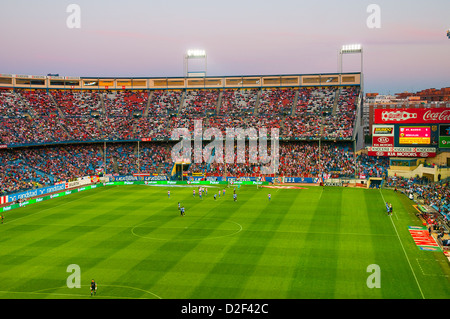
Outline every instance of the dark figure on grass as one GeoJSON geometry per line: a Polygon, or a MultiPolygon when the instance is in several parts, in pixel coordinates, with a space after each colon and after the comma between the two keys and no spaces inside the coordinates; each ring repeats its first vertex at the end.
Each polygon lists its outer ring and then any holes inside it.
{"type": "Polygon", "coordinates": [[[94,279],[92,279],[90,287],[90,292],[91,296],[94,295],[96,295],[97,287],[97,285],[94,279]]]}

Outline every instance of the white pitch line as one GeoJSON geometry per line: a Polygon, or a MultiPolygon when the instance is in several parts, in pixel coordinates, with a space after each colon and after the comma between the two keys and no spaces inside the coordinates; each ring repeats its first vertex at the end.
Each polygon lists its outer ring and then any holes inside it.
{"type": "MultiPolygon", "coordinates": [[[[423,300],[425,297],[422,291],[421,287],[419,283],[416,275],[410,261],[402,242],[392,218],[390,218],[391,221],[403,251],[408,263],[413,275],[420,292],[423,300]]],[[[380,188],[380,193],[384,203],[386,204],[386,202],[380,188]]]]}

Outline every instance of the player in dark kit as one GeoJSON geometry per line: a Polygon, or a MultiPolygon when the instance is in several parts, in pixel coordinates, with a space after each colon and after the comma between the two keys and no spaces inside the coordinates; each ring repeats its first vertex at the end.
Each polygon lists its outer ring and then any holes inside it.
{"type": "Polygon", "coordinates": [[[91,297],[93,294],[96,295],[97,285],[94,279],[92,279],[90,287],[90,291],[91,297]]]}

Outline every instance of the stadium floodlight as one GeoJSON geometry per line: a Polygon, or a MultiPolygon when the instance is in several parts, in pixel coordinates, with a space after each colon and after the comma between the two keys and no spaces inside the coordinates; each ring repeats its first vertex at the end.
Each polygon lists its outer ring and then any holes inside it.
{"type": "Polygon", "coordinates": [[[343,54],[343,53],[347,54],[356,53],[360,53],[362,52],[362,48],[361,44],[352,44],[348,45],[343,45],[341,48],[340,53],[343,54]]]}
{"type": "Polygon", "coordinates": [[[188,50],[187,52],[187,56],[190,57],[198,57],[198,58],[202,57],[206,57],[206,51],[204,50],[194,49],[192,50],[188,50]]]}
{"type": "Polygon", "coordinates": [[[186,53],[184,59],[184,72],[186,77],[190,77],[195,76],[205,77],[206,76],[207,64],[207,58],[206,51],[202,49],[189,49],[186,53]],[[192,71],[192,68],[189,68],[189,62],[193,60],[203,60],[203,63],[200,62],[200,66],[197,65],[197,70],[192,71]]]}
{"type": "Polygon", "coordinates": [[[339,61],[338,70],[339,74],[342,74],[342,58],[344,54],[360,54],[361,58],[361,82],[360,80],[361,86],[361,92],[363,92],[363,48],[361,44],[350,44],[346,45],[342,45],[339,51],[339,61]]]}

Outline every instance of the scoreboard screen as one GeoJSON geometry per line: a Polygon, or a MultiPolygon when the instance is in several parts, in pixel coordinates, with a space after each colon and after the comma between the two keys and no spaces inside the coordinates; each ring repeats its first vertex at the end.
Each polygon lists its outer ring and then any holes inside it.
{"type": "Polygon", "coordinates": [[[409,145],[414,144],[418,144],[425,145],[431,143],[431,131],[430,126],[399,126],[399,144],[407,144],[409,145]]]}

